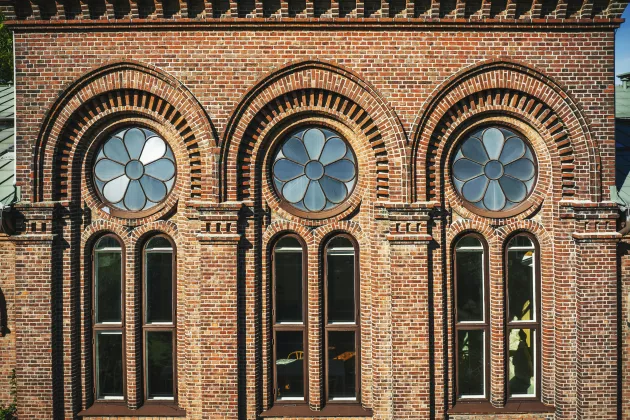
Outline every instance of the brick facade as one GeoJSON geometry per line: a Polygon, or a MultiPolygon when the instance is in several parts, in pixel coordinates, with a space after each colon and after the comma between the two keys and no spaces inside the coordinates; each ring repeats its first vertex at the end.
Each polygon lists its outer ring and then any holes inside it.
{"type": "MultiPolygon", "coordinates": [[[[335,232],[349,233],[358,243],[360,275],[361,419],[630,419],[628,355],[628,256],[619,242],[616,205],[610,201],[609,187],[614,185],[614,33],[627,2],[471,1],[346,2],[252,1],[35,1],[0,2],[15,34],[17,141],[17,182],[22,192],[16,234],[0,238],[0,309],[10,333],[0,337],[0,401],[7,400],[10,369],[17,368],[19,419],[75,418],[94,405],[91,332],[92,246],[105,232],[117,235],[124,247],[125,348],[126,402],[129,416],[143,417],[142,350],[142,245],[156,231],[170,236],[176,246],[177,403],[189,419],[251,419],[273,414],[270,250],[282,233],[295,232],[305,242],[308,334],[308,402],[311,412],[294,418],[341,416],[325,398],[321,250],[335,232]],[[267,170],[279,133],[304,120],[322,123],[344,134],[357,156],[359,176],[354,192],[338,213],[306,220],[285,209],[274,190],[267,170]],[[452,186],[450,168],[455,143],[473,126],[499,123],[525,134],[537,156],[538,178],[533,192],[516,213],[499,218],[470,211],[452,186]],[[133,122],[158,132],[173,148],[178,177],[169,197],[143,218],[120,217],[105,211],[89,175],[98,139],[114,128],[133,122]],[[490,323],[489,402],[479,413],[455,402],[453,250],[457,239],[467,232],[478,232],[488,245],[490,323]],[[541,287],[540,401],[522,403],[507,399],[504,248],[519,231],[531,233],[540,247],[541,287]]],[[[91,417],[125,418],[105,410],[91,417]]]]}

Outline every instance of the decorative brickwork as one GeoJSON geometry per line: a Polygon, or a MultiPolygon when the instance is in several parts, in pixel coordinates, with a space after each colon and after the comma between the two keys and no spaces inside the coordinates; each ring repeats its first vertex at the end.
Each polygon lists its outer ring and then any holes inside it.
{"type": "Polygon", "coordinates": [[[17,127],[17,181],[23,200],[14,206],[16,233],[0,239],[0,400],[7,400],[10,369],[17,368],[19,419],[79,418],[130,418],[249,419],[266,418],[443,419],[628,419],[627,243],[618,249],[617,207],[607,200],[614,181],[613,68],[614,31],[627,2],[605,1],[345,1],[219,1],[197,0],[38,1],[0,2],[15,32],[17,127]],[[272,183],[270,167],[283,135],[308,123],[338,131],[355,151],[357,182],[347,200],[312,217],[288,210],[272,183]],[[173,149],[178,179],[166,201],[140,216],[108,212],[95,190],[91,170],[102,138],[131,123],[156,131],[173,149]],[[452,184],[451,161],[464,134],[489,124],[507,126],[528,141],[535,156],[537,176],[530,195],[511,212],[479,212],[465,205],[452,184]],[[485,402],[468,403],[458,400],[454,255],[457,240],[472,231],[486,242],[488,302],[488,387],[485,402]],[[286,233],[300,237],[304,250],[307,404],[279,401],[274,397],[273,248],[286,233]],[[357,245],[359,351],[346,356],[360,361],[360,403],[327,401],[326,244],[337,234],[348,235],[357,245]],[[175,399],[158,403],[146,399],[143,348],[143,246],[157,233],[172,239],[176,264],[175,399]],[[510,352],[507,333],[506,246],[518,233],[530,234],[540,261],[540,344],[536,354],[540,375],[539,399],[525,401],[508,397],[510,352]],[[124,399],[111,406],[95,399],[92,296],[94,288],[93,246],[108,233],[122,243],[124,316],[124,399]]]}

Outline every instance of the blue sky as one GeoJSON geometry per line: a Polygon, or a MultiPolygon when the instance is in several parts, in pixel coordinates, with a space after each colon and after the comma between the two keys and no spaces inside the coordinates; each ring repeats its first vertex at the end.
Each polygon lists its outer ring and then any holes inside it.
{"type": "MultiPolygon", "coordinates": [[[[616,68],[615,70],[616,74],[620,74],[630,72],[630,7],[627,7],[622,16],[626,20],[616,32],[615,54],[616,56],[616,68]]],[[[618,78],[616,82],[619,82],[618,78]]]]}

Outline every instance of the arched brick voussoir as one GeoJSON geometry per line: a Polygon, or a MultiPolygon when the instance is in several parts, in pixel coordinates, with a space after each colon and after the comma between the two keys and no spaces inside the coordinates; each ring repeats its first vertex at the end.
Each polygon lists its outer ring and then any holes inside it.
{"type": "Polygon", "coordinates": [[[253,125],[264,113],[265,108],[276,106],[283,108],[294,106],[299,107],[310,106],[299,102],[304,98],[315,105],[334,108],[336,112],[345,105],[334,103],[335,95],[348,104],[344,111],[350,112],[364,124],[365,131],[378,134],[372,146],[384,173],[379,196],[388,201],[405,201],[408,188],[407,151],[407,138],[400,120],[391,107],[374,87],[351,71],[334,64],[322,61],[309,60],[290,63],[260,79],[243,97],[229,118],[225,131],[222,136],[220,182],[221,200],[233,200],[244,199],[239,194],[239,176],[237,172],[242,170],[239,160],[245,148],[251,148],[250,142],[257,141],[257,137],[249,135],[253,125]],[[290,101],[277,104],[278,98],[290,98],[290,101]],[[357,117],[356,113],[363,113],[357,117]]]}
{"type": "Polygon", "coordinates": [[[575,182],[565,182],[562,187],[563,197],[598,201],[602,192],[599,178],[590,176],[601,168],[597,144],[590,131],[589,124],[583,111],[576,100],[558,83],[548,76],[528,65],[518,62],[500,58],[482,62],[462,70],[449,78],[438,87],[423,106],[419,116],[412,126],[411,160],[414,176],[410,177],[414,183],[412,191],[415,200],[428,200],[433,193],[428,179],[429,161],[434,140],[440,137],[441,122],[461,103],[473,103],[481,92],[501,92],[501,101],[511,95],[516,102],[505,105],[521,105],[522,109],[534,114],[548,125],[558,126],[554,130],[562,131],[566,136],[558,142],[558,146],[565,149],[560,153],[566,155],[563,170],[575,178],[575,182]],[[519,102],[523,98],[532,98],[536,103],[532,105],[519,102]],[[535,107],[540,106],[547,108],[547,112],[535,107]],[[575,189],[579,185],[587,186],[582,189],[575,189]],[[573,168],[584,168],[575,172],[573,168]]]}
{"type": "Polygon", "coordinates": [[[34,148],[32,197],[34,201],[60,199],[69,192],[55,191],[54,183],[44,182],[51,179],[55,165],[62,165],[67,155],[81,139],[75,135],[93,117],[113,107],[122,107],[140,114],[147,109],[160,112],[165,119],[178,129],[190,157],[191,167],[198,176],[192,181],[193,198],[206,198],[216,196],[216,186],[212,179],[216,179],[213,155],[218,153],[218,136],[210,118],[199,102],[185,86],[171,75],[153,66],[133,61],[116,61],[92,69],[77,79],[59,95],[46,114],[34,148]]]}
{"type": "Polygon", "coordinates": [[[180,247],[180,237],[177,225],[173,221],[157,220],[142,225],[137,227],[130,232],[129,235],[131,239],[134,243],[141,244],[151,236],[159,234],[164,234],[170,237],[174,241],[176,246],[180,247]]]}
{"type": "Polygon", "coordinates": [[[309,247],[313,246],[315,239],[312,233],[312,230],[303,225],[295,222],[284,220],[278,220],[270,224],[266,229],[263,235],[263,244],[267,244],[268,247],[280,236],[285,234],[294,233],[304,240],[304,241],[309,247]]]}

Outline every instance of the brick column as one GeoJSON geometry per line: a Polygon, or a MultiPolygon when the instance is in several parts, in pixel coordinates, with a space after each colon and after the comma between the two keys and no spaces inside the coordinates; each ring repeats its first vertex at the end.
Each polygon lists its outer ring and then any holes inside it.
{"type": "Polygon", "coordinates": [[[59,387],[63,385],[58,371],[62,366],[62,355],[57,351],[61,346],[58,340],[62,326],[59,291],[55,279],[53,262],[58,263],[53,252],[54,235],[49,234],[52,220],[53,208],[42,203],[37,205],[22,205],[16,209],[20,215],[17,225],[18,235],[11,238],[15,245],[15,337],[18,410],[19,419],[52,419],[56,411],[58,415],[63,413],[63,395],[59,387]]]}
{"type": "Polygon", "coordinates": [[[432,377],[431,373],[430,334],[430,311],[432,299],[429,295],[430,272],[428,262],[428,247],[432,237],[426,233],[429,218],[428,209],[391,207],[388,209],[390,224],[390,232],[387,238],[390,244],[391,284],[392,352],[393,417],[397,419],[430,418],[431,385],[432,377]]]}
{"type": "Polygon", "coordinates": [[[573,236],[576,243],[577,274],[576,283],[577,343],[577,419],[610,419],[617,418],[618,380],[618,295],[617,250],[619,235],[615,230],[616,208],[599,205],[598,207],[575,209],[577,231],[573,236]]]}
{"type": "Polygon", "coordinates": [[[200,256],[201,278],[198,314],[199,318],[200,338],[197,349],[191,347],[188,351],[201,353],[201,366],[200,379],[203,384],[204,394],[203,419],[218,419],[239,418],[239,398],[247,396],[239,396],[238,302],[238,257],[240,236],[237,232],[239,205],[200,210],[200,220],[206,222],[207,232],[197,235],[201,245],[200,256]]]}

